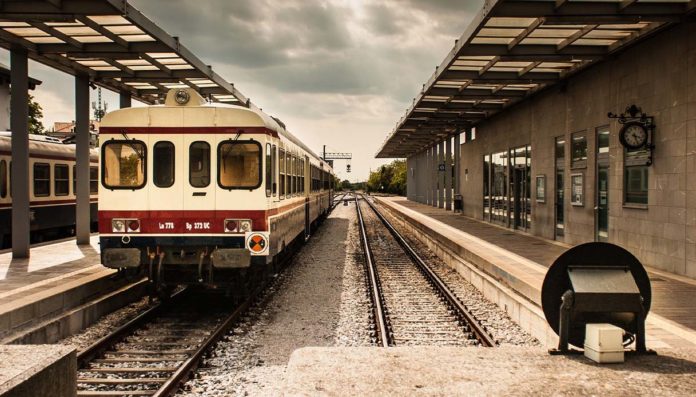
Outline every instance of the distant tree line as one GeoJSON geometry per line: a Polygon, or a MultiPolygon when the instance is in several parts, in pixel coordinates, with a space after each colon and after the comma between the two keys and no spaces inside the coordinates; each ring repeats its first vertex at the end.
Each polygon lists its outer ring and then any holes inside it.
{"type": "Polygon", "coordinates": [[[407,169],[405,160],[395,160],[388,164],[381,166],[378,170],[371,172],[367,182],[367,191],[372,192],[387,193],[405,196],[406,194],[406,176],[407,169]]]}

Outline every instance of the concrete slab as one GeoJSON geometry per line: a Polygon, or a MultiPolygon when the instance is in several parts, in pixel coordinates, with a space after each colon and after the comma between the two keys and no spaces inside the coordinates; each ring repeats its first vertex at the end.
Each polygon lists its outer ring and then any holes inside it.
{"type": "Polygon", "coordinates": [[[696,349],[664,350],[657,356],[631,356],[622,364],[598,365],[581,356],[551,356],[543,349],[506,347],[502,348],[417,347],[389,348],[330,348],[310,347],[296,350],[291,356],[286,373],[285,396],[392,395],[444,396],[461,395],[510,395],[521,396],[570,395],[692,395],[696,387],[696,349]]]}
{"type": "Polygon", "coordinates": [[[41,396],[53,396],[57,397],[72,396],[76,395],[76,356],[75,351],[72,347],[57,345],[0,345],[0,396],[26,397],[41,396]]]}

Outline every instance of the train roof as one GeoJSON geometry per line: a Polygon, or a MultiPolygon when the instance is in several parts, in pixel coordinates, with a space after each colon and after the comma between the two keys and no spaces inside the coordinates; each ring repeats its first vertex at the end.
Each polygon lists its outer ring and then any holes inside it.
{"type": "MultiPolygon", "coordinates": [[[[38,155],[41,156],[54,157],[74,160],[75,156],[76,144],[64,144],[59,140],[56,142],[51,140],[35,139],[42,136],[38,135],[30,134],[29,147],[30,157],[38,155]]],[[[11,135],[6,132],[0,132],[0,152],[11,152],[11,135]]],[[[98,150],[93,148],[90,151],[90,159],[93,161],[98,161],[98,150]]]]}
{"type": "Polygon", "coordinates": [[[164,104],[120,109],[107,113],[101,121],[100,127],[203,127],[211,126],[210,120],[213,120],[213,126],[227,127],[232,126],[255,127],[264,127],[275,132],[301,148],[323,164],[327,168],[332,168],[301,141],[291,133],[276,119],[259,110],[236,105],[219,103],[209,103],[193,89],[171,89],[168,94],[164,104]],[[185,104],[176,103],[175,95],[183,91],[188,93],[190,100],[185,104]],[[172,111],[178,111],[178,115],[172,111]]]}

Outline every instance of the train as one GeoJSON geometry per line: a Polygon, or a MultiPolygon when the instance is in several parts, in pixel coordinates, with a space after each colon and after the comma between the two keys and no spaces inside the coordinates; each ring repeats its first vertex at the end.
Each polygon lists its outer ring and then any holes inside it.
{"type": "Polygon", "coordinates": [[[281,121],[250,107],[209,102],[193,89],[181,88],[168,91],[164,104],[116,110],[105,115],[100,126],[100,178],[98,215],[102,265],[106,267],[145,273],[157,292],[164,292],[180,285],[196,285],[228,292],[242,291],[260,274],[267,274],[290,248],[307,240],[332,207],[334,173],[330,166],[287,130],[281,121]]]}
{"type": "MultiPolygon", "coordinates": [[[[74,235],[76,202],[75,189],[75,144],[63,144],[59,139],[41,135],[29,134],[30,220],[31,242],[40,242],[53,238],[74,235]]],[[[3,130],[0,134],[0,249],[9,248],[11,244],[12,221],[11,212],[12,203],[11,180],[11,132],[3,130]]],[[[91,227],[93,231],[97,230],[97,212],[99,164],[97,149],[92,149],[90,155],[90,205],[91,227]]]]}

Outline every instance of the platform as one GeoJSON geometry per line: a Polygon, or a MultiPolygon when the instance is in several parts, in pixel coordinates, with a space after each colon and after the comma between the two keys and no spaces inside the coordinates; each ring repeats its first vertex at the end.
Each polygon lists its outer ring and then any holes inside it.
{"type": "MultiPolygon", "coordinates": [[[[437,208],[410,201],[402,197],[380,197],[376,200],[406,222],[406,226],[419,231],[421,236],[426,237],[426,244],[467,279],[481,289],[485,295],[507,311],[509,315],[525,329],[547,345],[554,345],[557,337],[547,325],[541,310],[540,297],[541,286],[547,269],[559,255],[571,247],[565,244],[514,231],[437,208]]],[[[696,347],[696,280],[671,274],[647,267],[652,285],[652,304],[647,324],[648,345],[654,348],[685,347],[696,347]]]]}
{"type": "Polygon", "coordinates": [[[696,387],[696,350],[690,349],[664,351],[658,356],[631,356],[622,364],[598,365],[582,356],[550,356],[544,349],[506,347],[492,348],[427,347],[364,348],[331,348],[311,347],[299,349],[292,353],[287,369],[284,396],[418,395],[431,396],[478,395],[499,396],[578,395],[691,395],[696,387]]]}
{"type": "Polygon", "coordinates": [[[2,345],[0,351],[0,396],[24,397],[45,396],[66,397],[75,395],[76,383],[76,358],[74,349],[67,346],[49,345],[16,346],[2,345]]]}
{"type": "Polygon", "coordinates": [[[91,237],[90,245],[78,246],[73,239],[33,247],[30,259],[12,259],[10,251],[0,254],[0,343],[51,343],[82,329],[106,313],[140,297],[125,287],[125,280],[115,277],[117,271],[100,266],[98,239],[96,234],[91,237]],[[114,291],[110,297],[85,305],[96,296],[107,296],[110,291],[114,291]]]}

